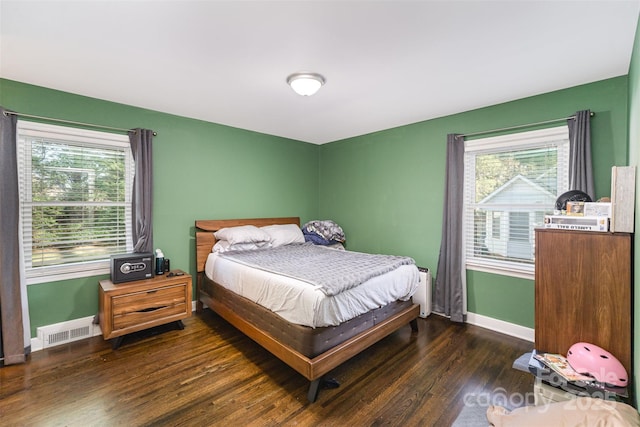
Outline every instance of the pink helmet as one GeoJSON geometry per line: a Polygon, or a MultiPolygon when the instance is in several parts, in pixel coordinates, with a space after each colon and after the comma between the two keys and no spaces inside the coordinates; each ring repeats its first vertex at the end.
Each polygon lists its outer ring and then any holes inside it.
{"type": "Polygon", "coordinates": [[[628,376],[626,371],[622,364],[609,352],[593,344],[582,342],[572,344],[568,352],[567,360],[573,369],[582,374],[587,374],[593,377],[599,382],[621,387],[626,387],[628,383],[628,376]]]}

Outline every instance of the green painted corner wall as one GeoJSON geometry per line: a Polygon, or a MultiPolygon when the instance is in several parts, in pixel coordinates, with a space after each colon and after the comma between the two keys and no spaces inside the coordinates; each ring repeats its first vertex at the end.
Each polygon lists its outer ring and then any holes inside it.
{"type": "MultiPolygon", "coordinates": [[[[637,169],[640,164],[640,24],[635,35],[634,47],[629,70],[629,124],[628,128],[629,148],[629,166],[636,166],[636,194],[640,189],[640,174],[637,169]]],[[[634,400],[637,407],[640,390],[638,371],[640,364],[640,336],[638,332],[640,328],[640,295],[639,280],[635,280],[640,272],[640,233],[636,232],[640,229],[640,197],[636,196],[635,216],[634,253],[634,302],[634,322],[633,357],[634,375],[632,379],[634,400]]]]}
{"type": "Polygon", "coordinates": [[[534,290],[533,281],[525,279],[476,271],[467,271],[467,311],[492,318],[504,320],[516,324],[532,328],[534,327],[534,290]]]}
{"type": "MultiPolygon", "coordinates": [[[[629,160],[627,143],[629,86],[627,75],[611,79],[400,127],[320,146],[44,88],[0,78],[0,105],[24,113],[125,128],[143,127],[158,131],[154,142],[154,247],[161,247],[174,266],[195,273],[194,220],[207,218],[274,216],[300,216],[302,221],[317,218],[332,218],[343,226],[348,237],[347,248],[355,250],[412,256],[420,266],[430,267],[435,276],[440,243],[446,136],[450,132],[467,133],[565,117],[578,110],[589,108],[596,113],[592,123],[592,133],[597,196],[609,195],[611,165],[626,165],[629,160]]],[[[533,328],[533,281],[470,271],[467,275],[469,312],[533,328]]],[[[40,326],[95,314],[97,310],[97,283],[100,277],[31,285],[28,289],[32,334],[40,326]]]]}
{"type": "MultiPolygon", "coordinates": [[[[195,219],[282,216],[299,216],[304,221],[316,218],[318,207],[318,146],[301,142],[91,98],[7,80],[0,79],[0,103],[3,107],[23,113],[123,128],[150,128],[158,133],[153,142],[153,167],[154,181],[153,200],[154,216],[153,220],[154,246],[161,248],[174,267],[195,273],[194,224],[195,219]]],[[[28,285],[28,293],[32,336],[36,335],[36,327],[96,314],[98,309],[97,285],[101,277],[28,285]]]]}
{"type": "MultiPolygon", "coordinates": [[[[609,196],[612,165],[628,165],[627,140],[628,113],[627,108],[628,85],[627,75],[540,95],[335,142],[320,147],[319,217],[332,218],[342,225],[348,238],[347,247],[354,250],[412,256],[419,265],[430,268],[435,276],[440,245],[446,151],[446,134],[451,133],[470,133],[566,117],[579,110],[590,109],[597,114],[592,121],[592,143],[596,197],[609,196]]],[[[467,275],[468,305],[470,312],[532,328],[534,324],[534,304],[533,281],[470,271],[467,275]]]]}

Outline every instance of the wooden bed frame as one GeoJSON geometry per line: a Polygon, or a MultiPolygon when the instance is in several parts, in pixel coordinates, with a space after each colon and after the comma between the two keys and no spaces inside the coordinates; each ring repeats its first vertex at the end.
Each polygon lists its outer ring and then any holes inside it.
{"type": "Polygon", "coordinates": [[[295,224],[300,225],[299,217],[282,217],[276,218],[214,220],[196,220],[195,225],[197,271],[196,308],[197,312],[201,312],[205,305],[310,381],[308,396],[309,402],[314,402],[323,376],[330,371],[344,362],[398,329],[405,325],[410,324],[413,332],[417,331],[417,318],[419,314],[419,305],[415,304],[317,356],[309,358],[276,339],[254,324],[239,316],[219,301],[212,299],[203,289],[205,263],[216,241],[213,232],[226,227],[249,225],[262,226],[280,224],[295,224]]]}

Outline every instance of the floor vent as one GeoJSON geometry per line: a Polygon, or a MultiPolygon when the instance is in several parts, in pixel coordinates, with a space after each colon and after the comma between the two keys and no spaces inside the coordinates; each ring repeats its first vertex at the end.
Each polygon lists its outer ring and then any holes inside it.
{"type": "Polygon", "coordinates": [[[93,317],[83,318],[37,328],[38,339],[42,342],[43,348],[47,348],[66,343],[86,338],[92,337],[94,333],[93,327],[97,326],[93,324],[93,317]]]}

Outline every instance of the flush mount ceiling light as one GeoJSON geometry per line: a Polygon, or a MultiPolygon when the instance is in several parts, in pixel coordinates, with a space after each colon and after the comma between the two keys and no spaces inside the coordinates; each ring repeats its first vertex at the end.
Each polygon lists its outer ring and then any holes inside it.
{"type": "Polygon", "coordinates": [[[321,75],[316,73],[294,73],[287,78],[287,82],[297,94],[304,96],[310,96],[316,93],[325,82],[325,78],[321,75]]]}

